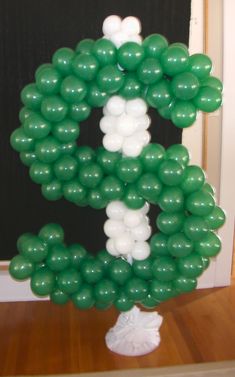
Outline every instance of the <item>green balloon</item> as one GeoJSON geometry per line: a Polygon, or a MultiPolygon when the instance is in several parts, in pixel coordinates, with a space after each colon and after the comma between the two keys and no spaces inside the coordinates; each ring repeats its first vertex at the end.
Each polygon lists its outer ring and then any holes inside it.
{"type": "Polygon", "coordinates": [[[155,308],[159,303],[160,302],[156,300],[152,297],[151,293],[150,295],[149,293],[145,299],[141,301],[141,304],[144,308],[151,309],[155,308]]]}
{"type": "Polygon", "coordinates": [[[118,297],[114,303],[114,305],[118,311],[124,312],[128,311],[132,309],[134,305],[134,302],[130,300],[129,299],[127,295],[123,292],[121,292],[118,297]]]}
{"type": "Polygon", "coordinates": [[[163,184],[164,184],[168,186],[176,186],[180,184],[184,178],[184,167],[174,160],[166,160],[161,163],[159,167],[158,174],[159,178],[163,184]]]}
{"type": "Polygon", "coordinates": [[[54,290],[50,295],[50,300],[54,303],[59,305],[63,305],[67,303],[69,300],[69,298],[65,293],[58,289],[54,290]]]}
{"type": "Polygon", "coordinates": [[[35,76],[37,75],[46,68],[53,68],[53,65],[50,63],[45,63],[40,65],[39,65],[35,72],[35,76]]]}
{"type": "Polygon", "coordinates": [[[99,67],[99,63],[95,56],[92,55],[87,53],[83,53],[76,55],[72,62],[72,68],[74,73],[77,77],[82,79],[86,81],[90,81],[94,80],[97,74],[99,67]]]}
{"type": "Polygon", "coordinates": [[[127,100],[133,99],[141,96],[141,84],[134,73],[128,72],[125,74],[124,83],[119,92],[119,95],[126,99],[127,100]]]}
{"type": "Polygon", "coordinates": [[[25,152],[32,151],[34,147],[34,141],[31,137],[27,136],[23,128],[22,127],[14,130],[12,134],[11,133],[10,141],[12,148],[18,152],[25,152]]]}
{"type": "Polygon", "coordinates": [[[33,163],[34,162],[36,161],[36,156],[35,152],[21,152],[20,155],[20,159],[23,164],[28,167],[30,167],[33,163]]]}
{"type": "Polygon", "coordinates": [[[169,46],[162,54],[160,58],[160,60],[163,70],[164,73],[170,76],[173,76],[180,73],[185,71],[188,67],[189,63],[189,53],[185,49],[180,46],[169,46]]]}
{"type": "Polygon", "coordinates": [[[112,302],[102,302],[96,301],[95,305],[96,309],[101,310],[105,310],[109,309],[112,304],[112,302]]]}
{"type": "Polygon", "coordinates": [[[159,81],[155,84],[149,86],[147,91],[146,98],[147,102],[150,106],[158,109],[166,106],[170,104],[172,100],[172,94],[169,82],[164,79],[159,81]]]}
{"type": "Polygon", "coordinates": [[[208,231],[208,229],[206,221],[202,218],[198,216],[192,216],[194,215],[187,217],[186,218],[184,222],[184,228],[183,230],[187,238],[188,238],[193,241],[198,241],[205,237],[208,231]]]}
{"type": "Polygon", "coordinates": [[[191,73],[192,73],[200,79],[204,79],[208,77],[212,68],[212,62],[210,58],[207,55],[198,53],[196,54],[194,54],[189,57],[189,64],[188,68],[191,73]]]}
{"type": "Polygon", "coordinates": [[[97,155],[97,162],[100,166],[105,174],[113,174],[114,171],[118,161],[120,160],[121,156],[122,155],[118,152],[111,152],[102,147],[98,147],[96,155],[97,155]]]}
{"type": "Polygon", "coordinates": [[[61,199],[63,195],[62,186],[61,182],[57,180],[54,180],[50,182],[50,183],[42,185],[41,190],[42,194],[47,200],[54,201],[61,199]]]}
{"type": "Polygon", "coordinates": [[[183,180],[180,185],[180,187],[186,195],[196,191],[200,190],[204,184],[205,180],[205,174],[203,170],[198,166],[190,165],[192,166],[187,166],[184,171],[184,175],[183,180]]]}
{"type": "Polygon", "coordinates": [[[47,256],[46,261],[47,266],[53,271],[58,272],[62,271],[68,268],[70,264],[70,256],[69,251],[65,246],[61,244],[57,244],[57,245],[52,246],[47,256]]]}
{"type": "Polygon", "coordinates": [[[158,232],[151,237],[150,241],[151,257],[155,258],[159,256],[162,256],[169,255],[168,246],[168,237],[166,234],[159,232],[158,232]]]}
{"type": "Polygon", "coordinates": [[[51,164],[47,164],[39,161],[34,161],[30,167],[29,174],[31,178],[33,181],[34,182],[38,184],[47,184],[51,182],[53,178],[53,172],[51,164]]]}
{"type": "Polygon", "coordinates": [[[61,85],[60,92],[61,95],[65,101],[72,104],[74,103],[78,103],[84,99],[87,93],[87,86],[84,81],[71,75],[72,76],[67,76],[63,81],[61,85]]]}
{"type": "Polygon", "coordinates": [[[101,39],[96,40],[93,46],[92,51],[92,52],[98,61],[101,66],[109,65],[111,64],[115,64],[116,62],[116,48],[114,44],[110,40],[103,38],[99,38],[101,39]]]}
{"type": "Polygon", "coordinates": [[[203,216],[207,216],[212,211],[215,206],[215,201],[212,195],[208,193],[203,190],[199,190],[199,191],[191,193],[186,199],[185,203],[185,207],[188,211],[194,215],[203,216]]]}
{"type": "Polygon", "coordinates": [[[99,302],[106,304],[113,302],[117,299],[118,295],[118,290],[116,284],[112,281],[107,279],[103,279],[97,283],[94,288],[94,292],[96,300],[99,302]]]}
{"type": "Polygon", "coordinates": [[[26,238],[22,244],[21,249],[22,255],[29,259],[32,262],[41,262],[47,257],[48,251],[48,246],[46,242],[41,239],[38,236],[32,235],[31,236],[26,238]]]}
{"type": "Polygon", "coordinates": [[[124,194],[124,186],[122,182],[119,179],[114,176],[111,175],[106,177],[101,181],[100,188],[102,196],[107,200],[111,201],[113,200],[117,200],[122,198],[124,194]]]}
{"type": "Polygon", "coordinates": [[[71,180],[72,179],[76,176],[78,169],[78,165],[77,160],[73,157],[69,155],[63,155],[55,162],[54,167],[54,173],[58,180],[67,181],[71,180]]]}
{"type": "Polygon", "coordinates": [[[217,89],[218,91],[222,92],[223,90],[223,85],[221,81],[217,78],[213,76],[210,76],[206,77],[207,78],[201,80],[201,84],[202,86],[206,86],[217,89]]]}
{"type": "Polygon", "coordinates": [[[214,233],[215,232],[209,231],[203,239],[196,242],[195,241],[194,247],[196,252],[198,252],[198,254],[204,257],[213,257],[215,256],[220,252],[221,248],[221,242],[220,238],[214,233]]]}
{"type": "Polygon", "coordinates": [[[182,230],[185,221],[185,217],[183,213],[182,212],[174,213],[161,212],[158,216],[157,219],[156,224],[159,230],[163,233],[167,235],[171,235],[178,232],[182,230]]]}
{"type": "Polygon", "coordinates": [[[187,166],[189,162],[190,158],[189,152],[188,151],[186,147],[181,144],[174,144],[167,148],[166,153],[166,159],[174,160],[176,161],[183,166],[187,166]]]}
{"type": "MultiPolygon", "coordinates": [[[[88,93],[86,97],[86,101],[90,107],[103,107],[106,103],[108,99],[108,96],[106,92],[99,88],[96,84],[92,83],[88,88],[88,93]]],[[[101,77],[101,81],[104,79],[106,86],[108,85],[108,81],[105,81],[105,77],[101,77]]],[[[114,82],[111,81],[112,86],[114,86],[114,82]]],[[[109,67],[111,66],[106,66],[109,67]]]]}
{"type": "Polygon", "coordinates": [[[146,298],[148,294],[148,285],[146,281],[137,277],[131,277],[133,278],[129,279],[124,288],[127,296],[130,300],[136,301],[140,301],[146,298]]]}
{"type": "Polygon", "coordinates": [[[150,293],[152,297],[152,298],[159,302],[165,301],[173,297],[174,289],[172,283],[173,282],[167,282],[159,281],[154,279],[150,284],[150,293]]]}
{"type": "Polygon", "coordinates": [[[31,110],[38,110],[40,109],[43,98],[43,96],[39,91],[35,83],[31,83],[31,84],[26,85],[21,92],[20,97],[21,95],[21,100],[26,107],[31,110]]]}
{"type": "Polygon", "coordinates": [[[116,173],[119,179],[126,183],[132,183],[136,181],[141,175],[143,171],[143,168],[141,163],[139,159],[138,158],[130,157],[124,157],[118,161],[116,165],[116,173]]]}
{"type": "Polygon", "coordinates": [[[193,291],[197,286],[197,280],[194,278],[188,278],[183,276],[179,276],[173,281],[173,285],[178,292],[181,293],[185,293],[193,291]]]}
{"type": "Polygon", "coordinates": [[[175,46],[182,48],[187,52],[188,52],[188,48],[186,44],[180,42],[176,42],[171,44],[170,43],[170,47],[177,47],[175,46]]]}
{"type": "Polygon", "coordinates": [[[197,95],[200,85],[200,83],[198,79],[195,75],[190,72],[184,72],[174,76],[172,80],[171,85],[172,91],[176,98],[180,99],[181,100],[189,100],[193,98],[197,95]]]}
{"type": "Polygon", "coordinates": [[[214,197],[216,193],[216,191],[214,187],[208,183],[206,181],[202,187],[203,190],[209,193],[214,197]]]}
{"type": "Polygon", "coordinates": [[[193,100],[194,105],[200,110],[204,112],[212,112],[218,109],[221,105],[222,101],[222,97],[221,93],[218,89],[208,86],[204,86],[200,88],[198,93],[193,100]]]}
{"type": "Polygon", "coordinates": [[[149,85],[153,84],[157,82],[162,78],[163,74],[162,68],[158,59],[154,58],[147,58],[143,60],[143,61],[138,67],[137,72],[137,76],[140,81],[145,85],[149,85]]]}
{"type": "Polygon", "coordinates": [[[31,115],[36,115],[37,113],[31,110],[26,107],[22,107],[19,113],[19,119],[21,123],[24,123],[28,117],[33,116],[31,115]]]}
{"type": "Polygon", "coordinates": [[[158,108],[158,112],[161,117],[165,119],[171,119],[171,114],[172,110],[174,107],[176,101],[174,100],[176,99],[172,99],[170,103],[167,105],[160,108],[158,108]]]}
{"type": "Polygon", "coordinates": [[[85,101],[81,101],[81,102],[73,104],[70,105],[69,108],[68,114],[71,119],[77,122],[80,122],[85,120],[89,117],[91,112],[91,108],[85,101]]]}
{"type": "Polygon", "coordinates": [[[208,257],[201,256],[203,264],[203,267],[205,271],[209,266],[210,264],[210,258],[208,257]]]}
{"type": "Polygon", "coordinates": [[[114,65],[108,65],[106,66],[105,66],[98,72],[96,82],[97,80],[97,84],[101,91],[103,91],[109,94],[112,94],[117,92],[122,86],[124,82],[124,74],[114,65]]]}
{"type": "Polygon", "coordinates": [[[152,271],[153,275],[157,280],[165,282],[168,281],[175,279],[177,272],[176,264],[172,257],[164,256],[162,256],[155,259],[152,265],[152,271]]]}
{"type": "Polygon", "coordinates": [[[125,190],[125,194],[123,200],[126,206],[131,209],[135,209],[134,210],[142,208],[144,206],[145,202],[144,198],[139,194],[135,185],[128,185],[128,186],[125,190]]]}
{"type": "Polygon", "coordinates": [[[68,154],[74,154],[75,150],[77,149],[77,145],[75,141],[67,143],[62,143],[60,146],[61,155],[68,154]]]}
{"type": "Polygon", "coordinates": [[[103,196],[100,189],[99,188],[95,188],[90,190],[87,197],[88,203],[92,208],[97,209],[101,209],[106,207],[108,203],[108,202],[103,196]]]}
{"type": "Polygon", "coordinates": [[[107,271],[111,262],[115,259],[112,255],[107,252],[107,250],[103,249],[99,251],[97,255],[98,261],[99,259],[102,263],[104,270],[107,271]]]}
{"type": "Polygon", "coordinates": [[[156,173],[158,170],[160,164],[164,159],[165,154],[165,150],[163,146],[159,144],[153,143],[146,145],[143,149],[140,156],[140,159],[143,165],[144,169],[148,172],[156,173]]]}
{"type": "Polygon", "coordinates": [[[132,265],[132,269],[135,275],[139,278],[146,280],[151,280],[153,275],[152,274],[152,269],[151,271],[152,264],[152,260],[151,258],[147,258],[143,260],[134,260],[132,265]]]}
{"type": "Polygon", "coordinates": [[[165,187],[162,191],[158,199],[158,204],[160,208],[164,211],[169,213],[182,211],[184,207],[184,196],[183,192],[179,187],[175,186],[171,187],[165,187]]]}
{"type": "Polygon", "coordinates": [[[51,124],[43,118],[38,114],[34,113],[31,113],[26,119],[23,124],[23,128],[27,136],[31,138],[38,139],[45,138],[51,131],[51,124]]]}
{"type": "Polygon", "coordinates": [[[60,272],[57,276],[57,283],[60,290],[66,294],[70,295],[78,291],[82,285],[82,281],[80,273],[78,272],[73,268],[69,268],[60,272]]]}
{"type": "Polygon", "coordinates": [[[61,142],[64,143],[68,143],[74,141],[79,137],[80,131],[79,125],[76,122],[69,119],[65,119],[61,122],[57,123],[53,126],[52,132],[53,136],[61,142]]]}
{"type": "Polygon", "coordinates": [[[34,266],[32,262],[27,258],[23,255],[18,255],[14,257],[13,257],[10,263],[9,268],[9,272],[12,277],[18,280],[24,280],[30,277],[34,271],[34,266]]]}
{"type": "Polygon", "coordinates": [[[186,256],[192,253],[194,246],[193,242],[184,235],[184,233],[180,232],[181,233],[177,233],[170,236],[167,243],[167,247],[170,254],[174,257],[178,258],[186,256]]]}
{"type": "Polygon", "coordinates": [[[215,230],[219,228],[224,225],[226,217],[224,212],[223,209],[218,206],[215,206],[211,212],[206,216],[205,215],[204,219],[206,222],[209,229],[215,230]]]}
{"type": "Polygon", "coordinates": [[[42,162],[47,163],[51,163],[55,161],[59,158],[61,152],[60,149],[60,144],[54,137],[50,136],[49,136],[41,140],[36,142],[35,151],[36,157],[42,162]]]}
{"type": "Polygon", "coordinates": [[[50,246],[56,245],[64,242],[64,232],[62,227],[58,224],[52,223],[50,223],[42,227],[38,234],[40,238],[50,246]]]}
{"type": "Polygon", "coordinates": [[[91,53],[93,47],[95,42],[94,40],[87,38],[88,39],[84,39],[80,41],[77,45],[75,51],[78,53],[82,53],[80,54],[87,53],[91,53]]]}
{"type": "Polygon", "coordinates": [[[65,118],[68,111],[68,107],[66,103],[63,100],[63,99],[58,96],[51,96],[44,98],[41,104],[41,112],[44,117],[48,120],[52,122],[59,122],[63,120],[65,118]]]}
{"type": "Polygon", "coordinates": [[[84,280],[86,282],[89,284],[93,284],[97,283],[102,279],[103,275],[103,268],[102,264],[99,260],[95,258],[90,258],[92,259],[88,259],[84,260],[81,266],[81,273],[84,280]]]}
{"type": "Polygon", "coordinates": [[[75,54],[73,50],[69,48],[64,47],[59,49],[53,54],[52,61],[54,67],[59,71],[61,75],[66,76],[71,74],[71,64],[75,54]]]}
{"type": "Polygon", "coordinates": [[[74,304],[78,309],[85,310],[89,309],[95,304],[95,300],[93,294],[93,290],[91,286],[87,284],[83,284],[77,292],[72,295],[72,300],[74,304]]]}
{"type": "Polygon", "coordinates": [[[31,278],[31,284],[30,282],[32,292],[36,295],[41,296],[45,296],[49,295],[54,291],[55,285],[55,281],[56,281],[54,273],[47,268],[46,269],[45,267],[40,269],[35,272],[34,273],[31,278]]]}
{"type": "Polygon", "coordinates": [[[18,249],[19,253],[22,253],[24,243],[26,242],[29,238],[30,240],[33,235],[32,233],[25,233],[21,235],[17,240],[17,251],[18,249]]]}
{"type": "Polygon", "coordinates": [[[54,68],[52,67],[45,67],[36,72],[35,77],[36,81],[36,85],[39,91],[43,94],[48,96],[51,95],[57,94],[59,91],[61,83],[61,77],[60,73],[54,68]]]}
{"type": "Polygon", "coordinates": [[[87,164],[91,162],[94,162],[95,160],[96,155],[94,151],[91,147],[87,146],[80,146],[82,147],[78,147],[76,151],[75,156],[80,167],[83,165],[87,164]]]}
{"type": "Polygon", "coordinates": [[[124,285],[128,279],[130,279],[132,275],[132,270],[130,264],[126,261],[120,258],[114,260],[109,264],[108,271],[108,272],[110,279],[119,285],[124,285]]]}
{"type": "Polygon", "coordinates": [[[144,48],[140,45],[134,42],[126,42],[118,49],[117,54],[117,59],[120,66],[128,71],[135,71],[138,66],[144,58],[145,55],[144,48]]]}
{"type": "Polygon", "coordinates": [[[168,46],[168,42],[166,38],[162,35],[158,34],[152,34],[145,38],[144,40],[142,44],[142,45],[144,48],[146,55],[146,56],[155,58],[159,58],[163,52],[168,46]]]}
{"type": "Polygon", "coordinates": [[[74,180],[70,180],[63,185],[63,192],[65,199],[76,204],[80,202],[82,200],[86,198],[87,192],[83,185],[77,180],[76,179],[74,180]]]}
{"type": "Polygon", "coordinates": [[[82,263],[85,259],[87,255],[87,251],[86,250],[82,245],[78,244],[74,244],[68,247],[70,248],[68,248],[70,255],[70,259],[71,267],[75,268],[76,269],[80,269],[82,263]]]}
{"type": "Polygon", "coordinates": [[[78,176],[81,183],[83,185],[88,188],[93,188],[97,187],[100,183],[103,177],[103,172],[101,168],[98,164],[92,162],[81,167],[79,170],[78,176]]]}
{"type": "Polygon", "coordinates": [[[195,106],[192,102],[188,101],[186,101],[178,100],[174,105],[171,112],[171,119],[175,126],[179,127],[180,128],[186,128],[190,126],[195,122],[197,114],[197,110],[195,106]]]}
{"type": "Polygon", "coordinates": [[[150,202],[155,204],[158,202],[158,198],[162,190],[162,184],[155,174],[151,173],[146,173],[141,176],[136,185],[137,189],[137,192],[146,200],[150,202]]]}
{"type": "Polygon", "coordinates": [[[201,275],[204,269],[204,268],[201,256],[196,253],[193,253],[189,255],[178,259],[177,260],[177,267],[179,271],[184,277],[189,278],[195,278],[201,275]]]}

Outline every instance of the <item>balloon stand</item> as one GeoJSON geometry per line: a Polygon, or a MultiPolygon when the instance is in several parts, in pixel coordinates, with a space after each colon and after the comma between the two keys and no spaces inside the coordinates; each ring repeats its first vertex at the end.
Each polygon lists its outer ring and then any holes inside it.
{"type": "Polygon", "coordinates": [[[163,319],[157,312],[146,312],[142,311],[135,305],[131,310],[120,314],[116,323],[107,333],[105,339],[107,347],[113,352],[125,356],[138,356],[145,355],[155,350],[159,345],[161,338],[160,339],[159,329],[162,323],[163,319]]]}

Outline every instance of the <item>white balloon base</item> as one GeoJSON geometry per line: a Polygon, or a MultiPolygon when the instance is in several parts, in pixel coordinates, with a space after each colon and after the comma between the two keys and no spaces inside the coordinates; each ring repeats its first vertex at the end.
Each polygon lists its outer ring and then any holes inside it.
{"type": "Polygon", "coordinates": [[[159,329],[162,323],[163,319],[157,312],[144,312],[134,305],[134,308],[129,311],[120,314],[116,323],[108,332],[105,337],[106,345],[111,351],[121,355],[130,356],[138,356],[145,355],[155,350],[158,346],[160,342],[160,338],[159,329]]]}

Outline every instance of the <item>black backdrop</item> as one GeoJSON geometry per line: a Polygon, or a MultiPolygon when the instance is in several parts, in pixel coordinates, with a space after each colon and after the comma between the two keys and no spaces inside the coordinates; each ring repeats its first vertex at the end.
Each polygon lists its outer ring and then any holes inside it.
{"type": "MultiPolygon", "coordinates": [[[[51,222],[59,222],[64,228],[67,242],[80,242],[93,252],[104,247],[105,243],[105,237],[102,230],[105,219],[105,210],[98,211],[87,208],[79,208],[66,201],[48,202],[41,196],[40,186],[33,183],[28,176],[28,169],[20,162],[18,154],[13,151],[9,144],[9,138],[12,131],[19,126],[18,113],[21,106],[19,97],[21,88],[34,79],[34,72],[39,65],[50,61],[51,56],[56,49],[65,46],[74,48],[79,40],[86,38],[99,38],[102,34],[102,23],[105,17],[111,14],[116,14],[124,17],[131,15],[138,17],[142,24],[142,35],[146,36],[152,33],[160,33],[166,36],[171,43],[176,42],[188,43],[190,11],[190,0],[39,0],[0,0],[0,132],[0,175],[1,179],[0,188],[0,260],[9,259],[16,254],[15,242],[20,234],[27,231],[36,232],[45,224],[51,222]]],[[[152,141],[158,142],[165,146],[175,143],[181,142],[181,131],[168,122],[159,118],[155,112],[151,111],[152,124],[151,129],[152,141]]],[[[97,124],[101,116],[101,110],[96,110],[81,128],[80,145],[88,144],[94,147],[102,144],[102,135],[97,124]]]]}

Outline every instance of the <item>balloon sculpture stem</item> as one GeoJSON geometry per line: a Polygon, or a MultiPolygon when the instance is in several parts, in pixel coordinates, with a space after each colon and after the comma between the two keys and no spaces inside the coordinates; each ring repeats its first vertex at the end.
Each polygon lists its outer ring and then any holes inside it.
{"type": "Polygon", "coordinates": [[[120,314],[116,323],[108,332],[105,337],[106,345],[111,351],[124,356],[138,356],[145,355],[155,350],[159,346],[160,338],[159,329],[162,323],[163,319],[157,312],[143,312],[135,305],[131,310],[120,314]]]}

